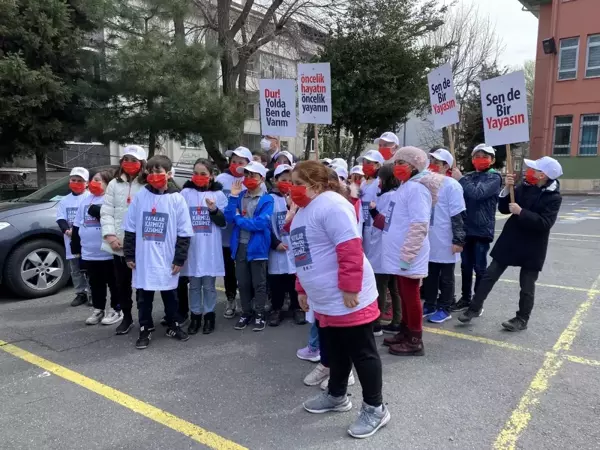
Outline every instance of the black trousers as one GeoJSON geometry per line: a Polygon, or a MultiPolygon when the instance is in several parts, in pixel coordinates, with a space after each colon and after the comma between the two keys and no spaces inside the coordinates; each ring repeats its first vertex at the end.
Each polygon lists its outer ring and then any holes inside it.
{"type": "Polygon", "coordinates": [[[185,276],[180,276],[177,289],[178,305],[178,310],[181,321],[188,317],[189,311],[189,293],[188,288],[189,282],[189,278],[185,276]]]}
{"type": "Polygon", "coordinates": [[[328,345],[324,329],[319,326],[319,321],[315,319],[315,324],[317,328],[318,332],[319,340],[320,362],[323,366],[328,368],[330,367],[329,362],[329,356],[328,345]]]}
{"type": "Polygon", "coordinates": [[[268,280],[270,289],[272,306],[272,310],[279,311],[283,308],[286,293],[288,293],[290,298],[290,311],[294,311],[300,309],[298,301],[298,295],[295,288],[295,284],[296,274],[268,274],[268,280]]]}
{"type": "MultiPolygon", "coordinates": [[[[154,326],[152,315],[153,305],[154,293],[156,292],[138,289],[137,302],[139,322],[140,327],[153,328],[154,326]]],[[[173,326],[181,321],[178,314],[178,310],[177,289],[161,291],[160,292],[164,306],[165,317],[169,327],[173,326]]]]}
{"type": "MultiPolygon", "coordinates": [[[[521,268],[519,280],[520,284],[519,311],[515,314],[520,318],[527,322],[529,318],[534,305],[535,285],[539,275],[539,271],[521,268]]],[[[481,281],[480,285],[476,291],[469,309],[475,311],[479,311],[483,306],[483,304],[495,284],[506,270],[508,266],[501,264],[493,259],[481,281]]]]}
{"type": "Polygon", "coordinates": [[[123,312],[125,316],[131,318],[131,313],[133,305],[132,296],[132,270],[127,266],[125,257],[115,255],[113,259],[113,271],[116,287],[116,297],[118,306],[123,312]]]}
{"type": "Polygon", "coordinates": [[[120,308],[113,267],[113,260],[91,261],[87,261],[81,260],[82,268],[87,272],[92,298],[93,307],[96,309],[105,310],[107,297],[107,287],[110,292],[111,297],[110,306],[117,312],[120,308]]]}
{"type": "Polygon", "coordinates": [[[223,255],[225,270],[224,283],[226,296],[228,300],[232,300],[236,297],[237,289],[237,282],[235,266],[235,261],[232,259],[231,250],[229,247],[223,247],[223,255]]]}
{"type": "Polygon", "coordinates": [[[322,329],[329,353],[330,378],[329,383],[329,393],[333,396],[337,397],[346,395],[348,378],[354,364],[363,392],[363,399],[366,404],[377,407],[382,404],[382,367],[373,332],[373,323],[350,327],[326,327],[322,329]]]}
{"type": "Polygon", "coordinates": [[[455,281],[454,271],[455,267],[455,263],[443,263],[429,262],[428,269],[428,275],[423,282],[423,296],[425,306],[431,308],[441,308],[447,311],[452,304],[454,299],[455,281]]]}
{"type": "Polygon", "coordinates": [[[475,279],[474,292],[476,292],[483,277],[486,271],[487,265],[487,255],[489,252],[490,244],[486,239],[468,236],[461,254],[461,270],[462,292],[462,298],[466,301],[470,301],[472,297],[473,279],[473,271],[475,274],[475,279]]]}
{"type": "Polygon", "coordinates": [[[239,283],[240,298],[243,314],[248,315],[252,314],[253,309],[258,314],[264,314],[265,306],[267,299],[267,260],[259,260],[247,261],[247,245],[239,243],[236,255],[236,276],[239,283]]]}

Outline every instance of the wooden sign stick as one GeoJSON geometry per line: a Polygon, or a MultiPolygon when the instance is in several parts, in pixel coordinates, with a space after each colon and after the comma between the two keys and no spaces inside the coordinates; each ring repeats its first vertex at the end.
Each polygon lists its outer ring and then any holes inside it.
{"type": "Polygon", "coordinates": [[[319,145],[318,138],[318,125],[316,124],[314,124],[314,148],[316,159],[316,161],[319,161],[319,150],[318,143],[319,145]]]}
{"type": "MultiPolygon", "coordinates": [[[[506,144],[506,160],[507,174],[513,174],[513,168],[512,157],[511,148],[510,144],[506,144]]],[[[509,190],[510,196],[510,201],[511,203],[515,203],[515,201],[514,186],[510,186],[509,190]]]]}
{"type": "Polygon", "coordinates": [[[450,148],[450,151],[453,158],[453,168],[456,168],[457,162],[456,163],[456,158],[454,146],[454,142],[453,129],[454,125],[450,125],[449,127],[448,125],[448,132],[450,148]]]}

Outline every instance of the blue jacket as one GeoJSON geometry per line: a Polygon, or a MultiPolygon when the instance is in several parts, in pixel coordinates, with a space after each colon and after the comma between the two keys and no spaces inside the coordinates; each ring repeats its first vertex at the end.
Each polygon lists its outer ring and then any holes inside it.
{"type": "Polygon", "coordinates": [[[274,204],[273,199],[269,194],[263,194],[260,198],[252,218],[245,218],[237,212],[242,211],[242,199],[246,192],[244,191],[236,197],[230,196],[226,207],[224,213],[227,223],[233,223],[233,228],[230,243],[232,260],[236,258],[241,229],[251,232],[247,248],[247,260],[250,261],[258,259],[268,259],[270,247],[271,235],[271,217],[273,213],[274,204]]]}
{"type": "Polygon", "coordinates": [[[475,237],[482,238],[490,242],[494,240],[495,219],[496,209],[502,185],[502,178],[500,174],[491,168],[490,170],[482,172],[472,172],[468,173],[461,178],[459,182],[463,188],[467,216],[465,222],[466,237],[475,237]]]}

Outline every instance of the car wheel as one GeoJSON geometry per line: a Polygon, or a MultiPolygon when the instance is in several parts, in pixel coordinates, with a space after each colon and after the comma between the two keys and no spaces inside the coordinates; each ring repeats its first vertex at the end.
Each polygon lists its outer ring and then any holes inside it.
{"type": "Polygon", "coordinates": [[[7,260],[5,268],[5,281],[9,289],[18,296],[26,298],[34,298],[52,295],[67,284],[70,274],[64,249],[61,245],[53,241],[45,239],[39,239],[24,243],[13,251],[7,260]]]}

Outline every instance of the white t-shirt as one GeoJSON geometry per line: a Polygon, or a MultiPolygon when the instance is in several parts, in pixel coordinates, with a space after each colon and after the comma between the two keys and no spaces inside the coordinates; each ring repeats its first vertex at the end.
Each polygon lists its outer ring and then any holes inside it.
{"type": "Polygon", "coordinates": [[[430,253],[429,258],[429,262],[444,263],[457,263],[460,259],[460,253],[452,254],[452,232],[451,217],[452,217],[466,210],[462,185],[454,179],[450,177],[446,177],[438,194],[438,200],[433,210],[430,221],[429,232],[430,253]]]}
{"type": "Polygon", "coordinates": [[[221,228],[212,222],[208,208],[205,201],[207,198],[215,202],[218,209],[223,211],[227,205],[227,198],[222,191],[207,191],[201,192],[192,188],[182,189],[181,194],[185,199],[194,234],[191,241],[187,260],[181,271],[182,275],[194,277],[212,276],[210,277],[224,276],[224,266],[221,228]]]}
{"type": "Polygon", "coordinates": [[[369,212],[369,205],[372,201],[376,201],[378,192],[380,191],[378,178],[367,180],[363,180],[360,189],[361,194],[360,199],[362,208],[361,211],[364,222],[362,230],[363,232],[363,247],[366,253],[368,252],[368,248],[371,242],[370,238],[372,230],[372,224],[373,220],[369,212]]]}
{"type": "MultiPolygon", "coordinates": [[[[365,253],[372,267],[375,274],[384,274],[383,270],[382,257],[383,251],[382,247],[383,231],[373,226],[371,227],[370,236],[364,236],[370,239],[369,245],[365,248],[365,253]]],[[[395,192],[395,190],[391,190],[377,197],[376,202],[377,206],[376,207],[379,213],[385,215],[388,209],[392,196],[395,192]]]]}
{"type": "Polygon", "coordinates": [[[291,245],[289,233],[284,231],[283,227],[285,223],[285,218],[288,210],[285,198],[279,195],[274,194],[270,194],[274,201],[274,206],[273,213],[271,217],[273,231],[278,240],[288,247],[288,250],[283,252],[271,249],[269,253],[268,268],[268,273],[273,275],[286,274],[295,274],[296,270],[293,250],[291,245]]]}
{"type": "MultiPolygon", "coordinates": [[[[86,191],[79,195],[74,195],[70,193],[58,202],[56,217],[57,220],[66,220],[70,229],[73,226],[79,207],[90,195],[89,191],[86,191]]],[[[75,259],[71,252],[70,246],[71,240],[66,234],[63,234],[64,239],[66,259],[75,259]]]]}
{"type": "Polygon", "coordinates": [[[89,195],[85,202],[82,203],[78,209],[73,225],[79,227],[79,234],[81,242],[81,259],[87,261],[92,261],[109,260],[113,259],[113,255],[106,252],[101,249],[102,243],[103,242],[101,228],[100,220],[89,215],[88,212],[90,205],[102,205],[104,200],[104,195],[100,196],[95,196],[89,195]]]}
{"type": "Polygon", "coordinates": [[[124,231],[136,233],[136,268],[133,272],[133,288],[151,291],[160,291],[176,289],[178,284],[179,274],[171,275],[177,237],[192,237],[194,233],[187,205],[181,194],[175,193],[158,195],[154,194],[147,189],[142,189],[134,198],[126,214],[123,227],[124,231]]]}
{"type": "Polygon", "coordinates": [[[386,212],[380,211],[386,216],[382,239],[382,265],[383,273],[407,276],[422,275],[426,276],[428,272],[429,250],[429,239],[425,238],[418,254],[410,263],[410,268],[406,270],[401,270],[401,250],[404,244],[411,223],[429,223],[432,212],[432,199],[429,189],[417,181],[408,181],[400,186],[392,195],[386,212]]]}
{"type": "Polygon", "coordinates": [[[344,305],[342,292],[338,287],[338,275],[339,269],[336,250],[337,245],[361,237],[358,229],[354,207],[342,195],[329,191],[316,196],[305,208],[300,208],[292,221],[290,238],[295,257],[297,276],[310,301],[310,306],[315,312],[333,316],[345,315],[365,308],[378,298],[373,270],[363,253],[363,270],[362,289],[359,295],[359,305],[354,308],[348,308],[344,305]]]}

